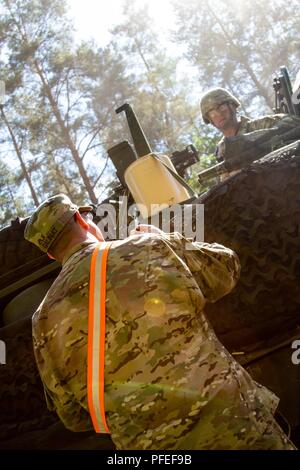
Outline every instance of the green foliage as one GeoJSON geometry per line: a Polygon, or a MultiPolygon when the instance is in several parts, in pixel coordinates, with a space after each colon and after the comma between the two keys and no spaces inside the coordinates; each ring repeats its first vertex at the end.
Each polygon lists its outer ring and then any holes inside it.
{"type": "Polygon", "coordinates": [[[299,5],[297,0],[286,1],[282,0],[263,2],[256,0],[250,2],[234,0],[220,0],[213,2],[205,0],[189,0],[185,2],[178,0],[173,0],[175,10],[177,18],[177,27],[173,37],[174,41],[184,46],[187,59],[197,68],[198,82],[202,90],[215,86],[223,86],[241,97],[245,109],[256,114],[272,112],[273,102],[272,77],[282,64],[286,65],[294,77],[298,69],[300,60],[299,17],[297,13],[299,5]]]}
{"type": "Polygon", "coordinates": [[[1,226],[5,226],[9,224],[10,220],[14,219],[18,216],[22,217],[26,216],[26,208],[23,199],[21,195],[16,195],[13,189],[14,185],[17,184],[17,176],[0,160],[0,220],[1,226]]]}
{"type": "Polygon", "coordinates": [[[124,2],[124,13],[122,23],[113,26],[111,43],[102,48],[92,40],[74,44],[73,26],[67,15],[67,3],[63,0],[3,0],[0,15],[0,78],[6,82],[7,99],[4,110],[18,148],[19,156],[4,121],[0,127],[0,139],[3,152],[0,156],[0,195],[2,223],[33,208],[32,191],[39,201],[62,190],[79,203],[105,198],[115,180],[112,165],[107,159],[107,149],[123,140],[131,140],[124,115],[115,115],[115,109],[127,101],[133,106],[153,150],[169,154],[191,143],[199,150],[200,162],[189,169],[189,182],[196,192],[202,192],[210,186],[199,187],[197,174],[216,163],[214,155],[216,144],[221,136],[210,126],[205,126],[200,120],[199,99],[201,91],[214,86],[224,86],[237,95],[243,103],[243,110],[257,115],[270,112],[273,105],[272,77],[283,62],[290,69],[291,77],[295,77],[300,57],[298,1],[275,0],[271,2],[223,0],[213,2],[203,0],[173,1],[177,22],[169,41],[162,40],[162,32],[155,25],[145,7],[141,8],[133,1],[124,2]],[[8,166],[4,155],[13,155],[8,166]]]}
{"type": "Polygon", "coordinates": [[[153,23],[146,8],[139,8],[134,2],[130,2],[130,9],[125,7],[126,15],[124,22],[116,27],[113,31],[112,47],[126,58],[126,72],[135,85],[134,93],[128,97],[135,110],[144,129],[152,149],[157,152],[170,153],[191,142],[192,134],[197,126],[195,121],[198,116],[198,108],[190,102],[188,96],[190,90],[188,81],[178,78],[177,69],[178,60],[170,55],[167,50],[161,43],[160,32],[153,23]],[[132,71],[134,69],[134,76],[130,75],[132,71]]]}
{"type": "Polygon", "coordinates": [[[218,163],[214,154],[219,137],[213,132],[208,131],[209,127],[203,125],[203,129],[201,135],[194,135],[193,142],[194,146],[198,149],[199,153],[199,162],[191,167],[190,173],[188,179],[189,184],[195,192],[199,194],[206,191],[216,183],[215,179],[211,181],[204,185],[200,185],[198,181],[198,173],[218,163]]]}

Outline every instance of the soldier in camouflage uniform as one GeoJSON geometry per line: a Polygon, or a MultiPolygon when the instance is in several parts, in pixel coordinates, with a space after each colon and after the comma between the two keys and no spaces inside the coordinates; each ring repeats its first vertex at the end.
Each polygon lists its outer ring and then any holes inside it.
{"type": "MultiPolygon", "coordinates": [[[[124,240],[112,242],[107,262],[105,364],[105,413],[112,439],[118,449],[294,449],[272,416],[279,400],[270,391],[256,383],[219,342],[204,314],[205,302],[214,302],[231,291],[238,280],[240,268],[237,257],[233,251],[217,244],[190,242],[177,233],[169,234],[159,233],[136,233],[124,240]]],[[[67,428],[74,431],[92,430],[92,425],[87,400],[87,354],[89,278],[91,256],[98,240],[89,233],[92,222],[83,221],[71,201],[65,195],[57,195],[43,203],[31,217],[26,227],[25,238],[62,262],[62,270],[33,317],[33,336],[35,353],[49,407],[56,411],[67,428]]]]}
{"type": "MultiPolygon", "coordinates": [[[[241,104],[239,100],[229,92],[222,88],[216,88],[206,92],[201,98],[200,105],[202,117],[206,124],[210,123],[222,132],[224,136],[218,143],[215,154],[218,161],[220,162],[224,160],[224,154],[225,148],[224,141],[224,137],[228,137],[232,137],[237,135],[246,134],[259,130],[268,129],[275,126],[280,120],[286,116],[285,114],[274,114],[251,120],[247,117],[242,115],[237,118],[237,109],[241,104]]],[[[233,170],[233,172],[222,174],[222,180],[238,172],[233,170]]]]}

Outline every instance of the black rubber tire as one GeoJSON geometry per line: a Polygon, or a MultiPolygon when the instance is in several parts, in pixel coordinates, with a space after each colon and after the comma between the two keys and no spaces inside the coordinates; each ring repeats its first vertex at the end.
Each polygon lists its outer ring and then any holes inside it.
{"type": "Polygon", "coordinates": [[[6,227],[0,231],[0,277],[8,272],[17,268],[21,265],[41,256],[42,252],[31,243],[30,243],[24,239],[24,230],[28,219],[21,220],[18,218],[11,222],[11,225],[6,227]]]}

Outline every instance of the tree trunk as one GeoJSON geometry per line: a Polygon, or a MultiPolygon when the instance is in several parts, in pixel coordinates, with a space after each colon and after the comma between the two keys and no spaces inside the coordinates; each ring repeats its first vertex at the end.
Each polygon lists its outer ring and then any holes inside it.
{"type": "Polygon", "coordinates": [[[79,172],[89,196],[92,203],[97,204],[98,201],[94,191],[90,180],[84,167],[82,160],[74,143],[70,135],[69,129],[67,127],[64,122],[57,104],[53,96],[51,89],[48,84],[45,76],[43,71],[37,61],[35,59],[33,63],[35,70],[39,77],[43,85],[45,93],[47,97],[56,119],[61,131],[62,137],[67,146],[70,150],[74,161],[78,168],[79,172]]]}
{"type": "Polygon", "coordinates": [[[38,207],[39,203],[38,198],[32,183],[31,178],[27,170],[24,162],[22,156],[21,151],[15,137],[12,129],[7,119],[3,109],[3,106],[0,106],[1,115],[10,135],[12,140],[15,151],[19,160],[22,171],[30,190],[32,198],[36,207],[38,207]]]}

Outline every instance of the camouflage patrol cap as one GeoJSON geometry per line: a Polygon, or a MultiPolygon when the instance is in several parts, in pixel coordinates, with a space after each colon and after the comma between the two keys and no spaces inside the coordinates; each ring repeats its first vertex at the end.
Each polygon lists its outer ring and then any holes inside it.
{"type": "Polygon", "coordinates": [[[205,123],[208,124],[210,123],[208,116],[209,111],[225,102],[229,102],[233,103],[237,107],[239,107],[241,103],[239,101],[236,97],[226,90],[222,88],[215,88],[208,91],[201,96],[200,106],[202,117],[205,123]]]}
{"type": "Polygon", "coordinates": [[[24,235],[25,239],[35,244],[41,250],[46,253],[52,244],[58,237],[68,222],[77,211],[82,212],[86,212],[94,210],[91,206],[78,206],[72,203],[68,196],[63,194],[59,194],[49,198],[40,205],[29,219],[25,228],[24,235]]]}

